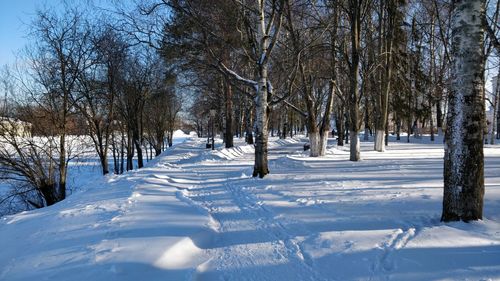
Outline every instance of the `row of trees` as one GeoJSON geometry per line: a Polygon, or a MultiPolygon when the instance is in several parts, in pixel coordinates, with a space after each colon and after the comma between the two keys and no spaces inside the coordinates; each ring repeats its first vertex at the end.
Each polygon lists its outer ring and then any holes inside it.
{"type": "MultiPolygon", "coordinates": [[[[209,3],[193,0],[156,2],[152,5],[144,5],[141,10],[151,17],[163,8],[172,15],[162,23],[163,49],[176,51],[170,53],[170,57],[192,80],[190,85],[199,88],[202,95],[210,95],[211,103],[203,96],[195,101],[198,108],[216,108],[224,118],[225,136],[233,136],[249,118],[254,123],[256,139],[255,175],[263,176],[268,173],[266,162],[268,124],[274,124],[274,129],[284,132],[299,124],[306,126],[311,145],[311,156],[323,156],[333,113],[340,146],[344,139],[350,139],[351,160],[357,162],[360,158],[358,134],[364,124],[366,139],[373,130],[375,134],[374,150],[383,151],[390,127],[399,138],[401,131],[412,132],[420,132],[424,126],[433,140],[436,133],[443,134],[451,77],[451,23],[453,6],[451,2],[431,0],[412,2],[391,0],[329,1],[218,1],[209,3]],[[281,121],[269,120],[270,115],[276,116],[281,121]]],[[[498,4],[492,2],[484,23],[497,35],[498,4]]],[[[498,64],[498,57],[493,47],[497,38],[488,40],[483,52],[485,58],[490,57],[493,64],[498,64]]],[[[231,146],[233,141],[225,138],[226,146],[231,146]]]]}
{"type": "MultiPolygon", "coordinates": [[[[484,117],[485,81],[485,66],[498,70],[499,1],[442,1],[356,0],[334,1],[284,0],[233,1],[164,0],[140,6],[144,15],[154,19],[163,9],[170,17],[161,21],[162,49],[177,51],[169,53],[169,57],[191,80],[186,83],[199,89],[202,95],[195,101],[195,108],[216,108],[224,118],[224,137],[226,148],[232,146],[232,138],[253,126],[255,137],[255,153],[254,176],[264,177],[269,171],[267,163],[267,142],[270,125],[277,126],[281,136],[286,136],[291,127],[305,126],[309,139],[311,156],[324,156],[332,115],[338,134],[338,144],[343,145],[344,138],[350,140],[350,161],[360,161],[359,133],[364,124],[366,138],[374,131],[374,150],[383,152],[388,141],[387,137],[390,127],[399,139],[402,131],[406,131],[409,142],[411,133],[419,134],[424,127],[434,141],[435,133],[447,136],[447,152],[445,170],[445,204],[443,220],[476,219],[481,217],[483,184],[482,165],[482,144],[487,123],[484,117]],[[457,81],[470,74],[474,79],[457,81]],[[470,73],[461,73],[462,68],[470,69],[470,73]],[[475,86],[474,91],[468,92],[470,84],[475,86]],[[269,119],[274,115],[279,121],[269,119]],[[471,118],[473,125],[466,122],[471,118]]],[[[498,86],[488,97],[494,107],[493,112],[498,110],[498,86]]]]}
{"type": "Polygon", "coordinates": [[[107,22],[90,16],[89,10],[84,10],[80,7],[67,6],[59,13],[47,9],[38,11],[30,27],[30,43],[20,56],[24,63],[16,74],[12,71],[5,71],[2,80],[6,89],[13,89],[4,100],[0,132],[0,170],[2,178],[13,183],[14,189],[3,201],[22,202],[32,208],[38,208],[56,203],[66,197],[68,166],[71,160],[84,150],[81,146],[91,144],[99,159],[104,176],[111,171],[118,174],[144,165],[144,159],[159,155],[167,146],[171,146],[173,133],[183,101],[175,91],[176,75],[159,52],[133,42],[116,22],[107,22]],[[30,134],[19,135],[21,126],[29,126],[30,134]],[[74,135],[83,135],[79,139],[74,135]]]}

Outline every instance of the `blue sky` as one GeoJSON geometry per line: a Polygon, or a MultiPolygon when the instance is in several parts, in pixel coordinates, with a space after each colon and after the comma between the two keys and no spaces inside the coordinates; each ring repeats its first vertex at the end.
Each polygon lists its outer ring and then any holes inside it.
{"type": "MultiPolygon", "coordinates": [[[[58,7],[63,5],[63,0],[0,0],[0,67],[5,64],[11,64],[15,62],[15,54],[27,44],[27,40],[28,26],[32,20],[37,8],[41,8],[48,7],[57,9],[58,7]]],[[[86,0],[86,2],[82,0],[65,0],[69,3],[75,3],[79,4],[86,3],[92,3],[97,6],[111,8],[113,5],[114,1],[110,0],[86,0]]],[[[126,6],[132,5],[133,1],[128,0],[128,1],[117,2],[126,6]]]]}
{"type": "Polygon", "coordinates": [[[26,44],[27,25],[29,24],[34,13],[37,7],[45,3],[45,1],[35,0],[0,0],[0,66],[9,63],[13,63],[15,59],[14,54],[26,44]]]}

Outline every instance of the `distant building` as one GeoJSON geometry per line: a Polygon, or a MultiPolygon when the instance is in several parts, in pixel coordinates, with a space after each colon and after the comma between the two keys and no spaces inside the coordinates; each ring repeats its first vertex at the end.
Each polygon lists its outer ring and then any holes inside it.
{"type": "Polygon", "coordinates": [[[9,134],[21,137],[29,137],[33,134],[31,134],[32,130],[32,124],[27,122],[22,121],[11,118],[5,117],[0,117],[0,135],[4,135],[9,134]]]}

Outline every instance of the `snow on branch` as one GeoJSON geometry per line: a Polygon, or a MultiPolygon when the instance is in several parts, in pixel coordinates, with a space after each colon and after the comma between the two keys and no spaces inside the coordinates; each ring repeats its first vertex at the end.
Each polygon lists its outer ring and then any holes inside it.
{"type": "Polygon", "coordinates": [[[297,107],[289,102],[285,100],[284,99],[284,104],[292,109],[298,113],[303,117],[306,118],[307,116],[307,114],[297,107]]]}
{"type": "Polygon", "coordinates": [[[219,64],[221,67],[223,72],[231,77],[236,80],[242,83],[252,87],[257,90],[258,86],[258,84],[256,81],[252,80],[242,77],[232,70],[228,69],[221,61],[219,64]]]}

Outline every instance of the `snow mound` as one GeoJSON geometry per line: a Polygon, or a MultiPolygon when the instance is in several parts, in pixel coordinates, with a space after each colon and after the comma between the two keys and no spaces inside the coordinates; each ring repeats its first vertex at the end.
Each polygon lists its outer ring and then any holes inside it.
{"type": "Polygon", "coordinates": [[[179,130],[174,131],[173,136],[175,138],[185,138],[190,137],[190,134],[187,134],[183,131],[179,129],[179,130]]]}
{"type": "Polygon", "coordinates": [[[186,162],[182,160],[179,162],[183,164],[188,163],[215,162],[223,160],[233,160],[241,157],[246,154],[254,153],[254,149],[253,145],[243,145],[241,146],[237,146],[230,148],[220,148],[213,150],[208,149],[197,155],[190,154],[188,157],[185,157],[186,162]]]}
{"type": "Polygon", "coordinates": [[[279,146],[283,146],[291,144],[295,144],[301,142],[301,140],[297,138],[287,138],[285,139],[280,139],[272,140],[268,142],[268,147],[271,148],[279,146]]]}
{"type": "Polygon", "coordinates": [[[348,155],[349,153],[349,146],[338,146],[336,145],[332,147],[328,147],[326,151],[326,155],[348,155]]]}
{"type": "Polygon", "coordinates": [[[287,155],[278,158],[275,160],[270,162],[270,166],[274,169],[278,168],[282,169],[285,167],[288,169],[304,169],[309,167],[306,164],[302,159],[296,158],[292,156],[287,155]]]}
{"type": "Polygon", "coordinates": [[[216,156],[220,159],[230,160],[238,158],[247,153],[254,153],[254,146],[252,145],[242,145],[244,146],[240,146],[229,148],[224,148],[216,151],[212,154],[216,156]]]}

